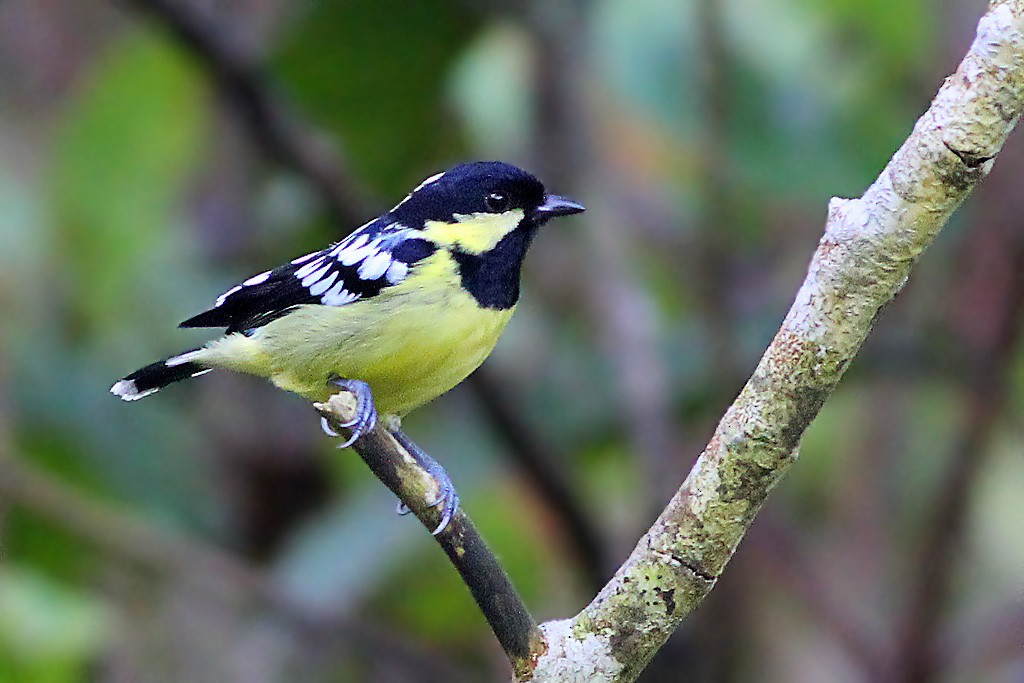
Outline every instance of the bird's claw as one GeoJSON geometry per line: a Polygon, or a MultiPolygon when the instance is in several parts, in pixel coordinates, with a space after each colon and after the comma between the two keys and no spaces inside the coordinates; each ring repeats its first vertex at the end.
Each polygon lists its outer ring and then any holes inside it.
{"type": "MultiPolygon", "coordinates": [[[[416,462],[434,478],[438,485],[438,498],[429,505],[439,508],[441,512],[441,518],[437,526],[431,533],[435,536],[445,530],[459,508],[460,500],[457,492],[449,476],[443,467],[404,434],[400,431],[394,431],[393,435],[400,444],[406,449],[416,462]]],[[[398,514],[408,514],[409,508],[403,502],[399,502],[397,509],[398,514]]]]}
{"type": "Polygon", "coordinates": [[[437,527],[432,531],[432,535],[437,535],[446,529],[459,507],[460,501],[458,494],[446,473],[441,469],[444,474],[444,480],[438,479],[441,490],[438,500],[431,505],[440,508],[441,512],[441,518],[437,527]]]}
{"type": "Polygon", "coordinates": [[[334,431],[326,417],[321,416],[321,427],[323,432],[328,436],[334,438],[338,438],[342,436],[342,435],[335,431],[334,431]]]}
{"type": "MultiPolygon", "coordinates": [[[[460,501],[458,495],[446,474],[444,479],[438,479],[438,484],[442,491],[440,497],[434,502],[430,504],[433,507],[442,507],[442,516],[437,528],[432,532],[435,536],[447,527],[458,508],[460,501]]],[[[396,513],[403,516],[410,514],[412,512],[408,505],[401,501],[396,504],[396,513]]]]}
{"type": "MultiPolygon", "coordinates": [[[[356,410],[352,419],[338,425],[350,429],[350,436],[346,441],[338,446],[339,449],[347,448],[356,442],[360,438],[375,428],[377,423],[377,413],[374,402],[372,392],[368,384],[359,380],[340,378],[332,378],[327,382],[331,385],[350,392],[356,398],[356,410]]],[[[331,427],[327,420],[322,418],[321,425],[326,434],[333,436],[339,436],[331,427]]]]}

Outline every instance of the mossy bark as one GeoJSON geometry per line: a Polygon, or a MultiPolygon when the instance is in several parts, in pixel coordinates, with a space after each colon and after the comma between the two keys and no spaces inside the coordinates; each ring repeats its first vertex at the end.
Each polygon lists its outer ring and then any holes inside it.
{"type": "Polygon", "coordinates": [[[841,378],[868,335],[882,308],[902,289],[915,262],[976,184],[986,175],[1024,107],[1024,0],[995,0],[979,24],[976,39],[955,74],[948,78],[929,108],[874,184],[859,199],[832,199],[826,229],[790,311],[746,386],[719,423],[717,430],[675,496],[626,561],[597,597],[575,618],[541,625],[548,647],[533,669],[518,679],[540,682],[633,682],[667,638],[711,590],[764,501],[795,460],[800,438],[841,378]]]}

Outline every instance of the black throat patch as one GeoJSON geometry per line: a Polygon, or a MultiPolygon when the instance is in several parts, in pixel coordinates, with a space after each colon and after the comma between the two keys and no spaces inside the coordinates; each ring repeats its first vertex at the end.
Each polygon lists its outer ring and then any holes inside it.
{"type": "Polygon", "coordinates": [[[482,307],[497,310],[506,310],[513,307],[518,301],[520,290],[520,273],[525,254],[537,229],[524,223],[500,240],[494,248],[480,255],[469,254],[456,249],[452,251],[452,255],[458,266],[462,285],[482,307]]]}

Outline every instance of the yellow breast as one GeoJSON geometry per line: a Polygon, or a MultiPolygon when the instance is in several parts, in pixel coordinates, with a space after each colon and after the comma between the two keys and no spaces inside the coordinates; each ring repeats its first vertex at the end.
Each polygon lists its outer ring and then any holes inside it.
{"type": "Polygon", "coordinates": [[[221,342],[232,349],[222,354],[211,348],[211,357],[232,358],[224,367],[269,377],[276,385],[314,400],[324,400],[333,390],[325,384],[330,375],[362,380],[371,385],[379,413],[402,415],[442,394],[463,380],[487,358],[515,310],[484,309],[461,287],[456,265],[446,251],[440,250],[417,265],[404,283],[384,290],[374,297],[338,307],[307,305],[259,329],[250,338],[235,334],[221,342]]]}

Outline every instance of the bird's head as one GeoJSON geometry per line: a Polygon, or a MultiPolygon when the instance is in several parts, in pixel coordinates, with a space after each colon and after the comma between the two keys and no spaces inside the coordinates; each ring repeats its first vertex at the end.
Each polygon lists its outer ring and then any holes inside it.
{"type": "Polygon", "coordinates": [[[538,228],[552,218],[583,212],[583,206],[564,197],[547,193],[542,183],[532,175],[512,165],[501,162],[474,162],[460,165],[426,179],[389,213],[395,221],[411,228],[423,230],[424,236],[439,246],[463,255],[482,256],[510,242],[518,243],[519,259],[538,228]]]}

